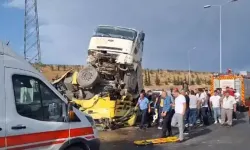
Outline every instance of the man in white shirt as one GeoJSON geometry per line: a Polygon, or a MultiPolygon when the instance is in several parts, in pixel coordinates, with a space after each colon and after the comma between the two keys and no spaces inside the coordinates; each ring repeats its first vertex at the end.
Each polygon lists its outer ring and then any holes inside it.
{"type": "Polygon", "coordinates": [[[240,101],[240,94],[237,90],[234,95],[235,95],[235,99],[237,103],[238,102],[240,101]]]}
{"type": "Polygon", "coordinates": [[[217,124],[219,120],[220,123],[221,122],[220,115],[220,108],[221,110],[220,104],[220,100],[221,98],[218,94],[216,89],[214,92],[214,95],[210,97],[210,103],[213,109],[214,118],[215,122],[213,123],[217,124]]]}
{"type": "Polygon", "coordinates": [[[191,94],[189,96],[190,100],[190,104],[189,107],[190,107],[189,126],[191,127],[196,124],[197,116],[197,110],[199,102],[198,97],[196,96],[194,91],[192,90],[191,89],[191,94]]]}
{"type": "Polygon", "coordinates": [[[222,107],[221,112],[221,124],[224,125],[225,125],[225,120],[227,117],[227,124],[230,126],[232,126],[232,119],[233,111],[236,112],[236,101],[234,97],[229,94],[229,91],[227,91],[226,90],[225,95],[222,99],[221,104],[222,107]]]}
{"type": "Polygon", "coordinates": [[[196,97],[198,98],[197,111],[197,123],[201,123],[202,122],[201,109],[201,104],[200,97],[202,93],[201,94],[201,89],[195,89],[196,97]]]}
{"type": "Polygon", "coordinates": [[[179,129],[179,142],[182,142],[184,139],[184,117],[186,110],[186,100],[185,96],[181,95],[178,89],[176,89],[173,91],[173,95],[175,98],[174,104],[175,108],[175,113],[172,119],[171,124],[174,127],[178,127],[179,129]]]}
{"type": "Polygon", "coordinates": [[[201,110],[202,120],[204,125],[209,125],[208,116],[208,99],[207,95],[203,90],[202,88],[200,92],[201,92],[201,93],[199,97],[199,99],[201,103],[201,110]]]}

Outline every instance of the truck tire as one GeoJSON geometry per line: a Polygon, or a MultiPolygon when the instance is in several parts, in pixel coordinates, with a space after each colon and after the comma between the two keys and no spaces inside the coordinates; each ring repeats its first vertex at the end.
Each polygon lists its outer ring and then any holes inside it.
{"type": "Polygon", "coordinates": [[[80,70],[78,74],[77,81],[81,88],[88,88],[92,87],[97,83],[99,79],[99,75],[97,71],[94,67],[90,66],[87,66],[87,67],[80,70]]]}
{"type": "Polygon", "coordinates": [[[137,79],[136,72],[130,72],[129,74],[125,74],[124,77],[125,89],[130,89],[134,91],[136,87],[137,83],[137,79]]]}

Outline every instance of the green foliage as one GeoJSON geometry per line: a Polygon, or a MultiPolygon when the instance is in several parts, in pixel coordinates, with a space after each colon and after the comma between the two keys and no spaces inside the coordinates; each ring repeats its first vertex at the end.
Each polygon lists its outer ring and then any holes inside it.
{"type": "Polygon", "coordinates": [[[165,85],[169,85],[168,80],[165,80],[164,84],[165,82],[165,85]]]}
{"type": "Polygon", "coordinates": [[[160,85],[160,79],[157,72],[156,74],[155,83],[156,85],[160,85]]]}
{"type": "Polygon", "coordinates": [[[181,85],[182,84],[182,80],[178,75],[176,79],[176,77],[174,77],[173,82],[174,85],[181,85]]]}
{"type": "Polygon", "coordinates": [[[63,70],[66,71],[66,65],[63,65],[63,70]]]}
{"type": "Polygon", "coordinates": [[[211,85],[211,80],[207,80],[207,84],[206,82],[207,85],[211,85]]]}
{"type": "Polygon", "coordinates": [[[144,82],[145,86],[149,86],[150,85],[148,79],[148,72],[147,74],[148,70],[144,70],[144,74],[145,78],[144,76],[144,82]]]}
{"type": "Polygon", "coordinates": [[[201,85],[201,81],[199,77],[197,76],[195,81],[197,85],[201,85]]]}
{"type": "Polygon", "coordinates": [[[191,80],[190,84],[192,85],[196,85],[195,84],[194,80],[191,80]]]}
{"type": "Polygon", "coordinates": [[[148,85],[151,85],[151,77],[150,74],[152,73],[149,73],[153,70],[149,70],[147,71],[148,77],[148,85]]]}
{"type": "Polygon", "coordinates": [[[173,81],[172,82],[171,78],[169,78],[167,79],[168,83],[172,83],[173,81]]]}

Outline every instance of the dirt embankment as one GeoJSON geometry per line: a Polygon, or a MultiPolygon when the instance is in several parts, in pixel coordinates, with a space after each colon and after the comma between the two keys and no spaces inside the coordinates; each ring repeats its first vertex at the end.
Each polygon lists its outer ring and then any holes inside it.
{"type": "MultiPolygon", "coordinates": [[[[180,85],[183,80],[187,80],[188,82],[188,71],[168,70],[161,70],[163,69],[153,70],[146,69],[143,71],[143,75],[144,85],[145,89],[166,89],[172,87],[180,87],[180,85]]],[[[57,78],[61,76],[67,71],[71,69],[75,70],[79,70],[84,66],[77,65],[73,66],[67,65],[44,65],[40,66],[40,71],[44,74],[47,79],[51,81],[53,79],[57,78]]],[[[200,87],[208,87],[210,84],[210,78],[212,74],[213,73],[207,72],[193,72],[192,70],[191,75],[191,80],[190,80],[192,89],[193,88],[200,87]]]]}

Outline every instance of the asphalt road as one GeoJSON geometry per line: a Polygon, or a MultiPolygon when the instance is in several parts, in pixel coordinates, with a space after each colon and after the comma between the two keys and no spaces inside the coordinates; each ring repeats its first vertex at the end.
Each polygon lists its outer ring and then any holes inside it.
{"type": "MultiPolygon", "coordinates": [[[[113,131],[100,132],[100,137],[102,141],[101,146],[101,150],[179,150],[185,148],[185,150],[192,150],[196,149],[209,150],[213,149],[218,150],[224,150],[222,149],[231,150],[245,150],[249,149],[250,145],[250,125],[247,117],[242,117],[241,119],[234,121],[234,126],[230,128],[228,127],[223,127],[219,125],[215,125],[213,124],[207,127],[200,127],[194,130],[190,134],[186,136],[186,141],[182,143],[170,143],[158,145],[148,146],[135,146],[133,143],[134,140],[147,139],[155,138],[160,136],[161,130],[154,128],[147,129],[146,131],[139,131],[135,128],[126,128],[113,131]]],[[[173,133],[178,133],[175,129],[173,133]]]]}

